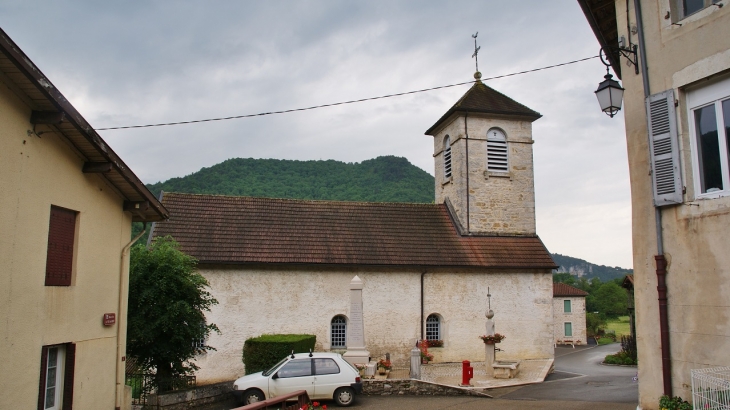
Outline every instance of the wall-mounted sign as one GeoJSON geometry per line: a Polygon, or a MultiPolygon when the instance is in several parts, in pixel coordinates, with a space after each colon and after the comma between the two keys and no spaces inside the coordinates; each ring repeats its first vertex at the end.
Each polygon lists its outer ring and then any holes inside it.
{"type": "Polygon", "coordinates": [[[110,326],[114,325],[116,321],[116,317],[115,313],[105,313],[103,316],[103,322],[104,326],[110,326]]]}

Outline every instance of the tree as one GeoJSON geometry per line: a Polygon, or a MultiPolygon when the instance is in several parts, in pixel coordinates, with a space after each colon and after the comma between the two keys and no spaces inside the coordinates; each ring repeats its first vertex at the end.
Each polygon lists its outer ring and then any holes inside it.
{"type": "Polygon", "coordinates": [[[177,376],[190,374],[199,368],[190,360],[197,354],[214,348],[193,342],[206,339],[212,331],[220,332],[215,324],[207,324],[204,313],[218,303],[206,289],[208,281],[196,271],[197,260],[179,250],[179,245],[170,237],[156,239],[149,248],[137,244],[131,251],[127,341],[127,353],[146,369],[156,369],[155,381],[159,391],[171,390],[171,381],[177,376]]]}
{"type": "Polygon", "coordinates": [[[595,299],[596,310],[604,314],[609,318],[613,318],[627,314],[627,302],[628,298],[626,290],[619,286],[615,282],[611,281],[603,284],[592,295],[595,299]]]}

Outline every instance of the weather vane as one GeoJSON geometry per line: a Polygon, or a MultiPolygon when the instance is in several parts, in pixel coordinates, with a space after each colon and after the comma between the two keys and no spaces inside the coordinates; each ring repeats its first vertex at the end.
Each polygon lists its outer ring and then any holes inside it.
{"type": "Polygon", "coordinates": [[[472,35],[472,38],[474,38],[474,46],[475,48],[472,58],[475,58],[476,67],[476,71],[477,73],[479,72],[478,65],[478,53],[480,49],[480,46],[477,46],[477,41],[478,31],[476,34],[472,35]]]}

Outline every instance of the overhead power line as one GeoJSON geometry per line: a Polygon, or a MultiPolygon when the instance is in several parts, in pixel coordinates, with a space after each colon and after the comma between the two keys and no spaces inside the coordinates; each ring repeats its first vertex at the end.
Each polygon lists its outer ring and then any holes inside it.
{"type": "MultiPolygon", "coordinates": [[[[163,123],[139,125],[124,126],[100,128],[96,128],[97,131],[144,128],[180,125],[229,120],[256,117],[305,111],[334,106],[358,103],[368,101],[390,98],[419,93],[454,87],[474,83],[480,80],[473,80],[452,84],[416,90],[359,99],[318,105],[307,107],[284,110],[251,114],[205,119],[163,123]]],[[[481,79],[485,81],[525,74],[577,63],[600,57],[598,55],[548,66],[481,79]]]]}

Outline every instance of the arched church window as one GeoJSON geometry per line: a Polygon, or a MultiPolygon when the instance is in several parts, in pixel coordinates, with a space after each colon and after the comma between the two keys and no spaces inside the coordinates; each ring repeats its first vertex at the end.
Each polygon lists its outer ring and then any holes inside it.
{"type": "Polygon", "coordinates": [[[508,172],[508,151],[506,137],[505,133],[501,130],[497,128],[492,128],[487,133],[487,167],[489,172],[508,172]]]}
{"type": "Polygon", "coordinates": [[[331,322],[331,348],[346,348],[346,320],[344,316],[338,315],[333,318],[331,322]]]}
{"type": "Polygon", "coordinates": [[[426,340],[441,340],[441,320],[439,316],[435,314],[430,314],[426,320],[426,340]]]}
{"type": "Polygon", "coordinates": [[[451,151],[450,137],[447,135],[444,140],[443,154],[444,168],[444,176],[446,179],[450,179],[452,175],[451,151]]]}

